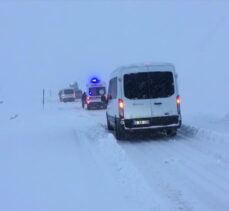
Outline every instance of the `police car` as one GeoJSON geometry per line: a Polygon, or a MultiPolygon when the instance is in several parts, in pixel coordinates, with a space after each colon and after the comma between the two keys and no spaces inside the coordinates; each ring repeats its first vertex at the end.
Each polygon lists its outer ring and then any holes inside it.
{"type": "Polygon", "coordinates": [[[106,109],[106,102],[103,100],[102,100],[106,95],[106,86],[105,82],[101,82],[99,79],[94,77],[90,81],[87,85],[86,88],[86,96],[87,94],[86,101],[86,107],[88,110],[93,109],[106,109]]]}

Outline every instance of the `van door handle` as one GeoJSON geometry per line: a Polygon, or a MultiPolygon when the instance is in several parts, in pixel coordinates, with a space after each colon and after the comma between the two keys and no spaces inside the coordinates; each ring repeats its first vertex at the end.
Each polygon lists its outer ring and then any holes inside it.
{"type": "Polygon", "coordinates": [[[157,105],[161,105],[163,103],[159,102],[156,102],[153,104],[157,105]]]}

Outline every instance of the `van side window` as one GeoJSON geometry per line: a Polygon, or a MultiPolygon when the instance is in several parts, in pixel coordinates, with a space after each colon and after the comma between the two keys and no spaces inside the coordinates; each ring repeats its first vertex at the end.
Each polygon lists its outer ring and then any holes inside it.
{"type": "Polygon", "coordinates": [[[109,86],[108,95],[112,97],[112,99],[116,99],[117,97],[117,77],[116,77],[112,79],[111,79],[109,83],[109,86]]]}

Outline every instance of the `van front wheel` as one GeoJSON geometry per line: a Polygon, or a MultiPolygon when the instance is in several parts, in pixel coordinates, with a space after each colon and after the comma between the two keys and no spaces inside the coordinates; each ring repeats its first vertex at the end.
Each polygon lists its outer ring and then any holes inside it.
{"type": "Polygon", "coordinates": [[[108,117],[106,117],[107,119],[107,128],[109,131],[113,130],[112,126],[110,125],[110,121],[109,123],[108,117]]]}

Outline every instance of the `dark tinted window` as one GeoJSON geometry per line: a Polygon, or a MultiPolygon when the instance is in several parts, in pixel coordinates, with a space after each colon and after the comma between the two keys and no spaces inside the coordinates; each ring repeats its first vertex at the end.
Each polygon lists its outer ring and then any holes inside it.
{"type": "Polygon", "coordinates": [[[73,94],[74,92],[74,90],[70,89],[66,89],[65,91],[64,89],[64,94],[73,94]]]}
{"type": "Polygon", "coordinates": [[[149,99],[149,86],[148,73],[137,73],[133,74],[128,74],[124,75],[124,89],[125,97],[129,98],[130,99],[149,99]]]}
{"type": "Polygon", "coordinates": [[[172,72],[151,72],[150,74],[149,72],[150,86],[150,98],[163,98],[168,97],[174,94],[174,83],[173,76],[172,72]]]}
{"type": "Polygon", "coordinates": [[[142,72],[144,73],[140,73],[128,74],[124,75],[124,91],[125,97],[126,97],[130,99],[146,99],[159,98],[163,98],[168,97],[174,94],[174,83],[173,76],[172,72],[142,72]]]}
{"type": "Polygon", "coordinates": [[[108,92],[109,96],[110,96],[113,98],[111,99],[116,99],[117,97],[117,77],[116,77],[112,79],[111,79],[109,83],[109,94],[108,92]]]}
{"type": "Polygon", "coordinates": [[[92,96],[101,96],[106,94],[106,90],[105,87],[91,87],[93,88],[89,88],[89,95],[92,96]]]}

